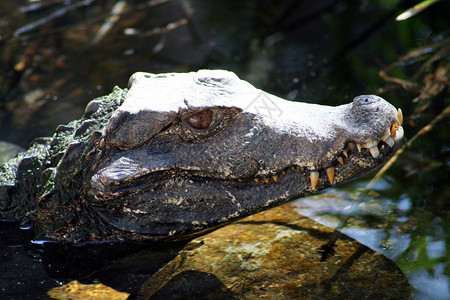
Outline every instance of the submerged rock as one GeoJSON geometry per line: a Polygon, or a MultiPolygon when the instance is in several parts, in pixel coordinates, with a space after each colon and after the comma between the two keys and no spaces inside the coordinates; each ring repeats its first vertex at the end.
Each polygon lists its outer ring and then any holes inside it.
{"type": "Polygon", "coordinates": [[[129,294],[119,292],[102,284],[98,283],[94,284],[83,284],[76,281],[72,281],[67,284],[57,288],[53,288],[48,294],[52,299],[58,299],[63,300],[67,299],[76,300],[80,299],[86,300],[91,299],[102,300],[100,299],[111,300],[124,300],[128,298],[129,294]]]}

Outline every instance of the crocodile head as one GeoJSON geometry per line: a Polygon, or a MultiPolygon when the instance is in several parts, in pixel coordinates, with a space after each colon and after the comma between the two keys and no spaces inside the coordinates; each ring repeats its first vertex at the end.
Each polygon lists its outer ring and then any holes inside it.
{"type": "Polygon", "coordinates": [[[334,107],[288,101],[258,90],[229,71],[204,71],[193,73],[156,75],[138,72],[130,79],[129,90],[123,103],[110,118],[99,146],[102,154],[97,161],[95,172],[89,180],[85,201],[98,217],[120,232],[157,239],[169,237],[175,238],[218,226],[360,176],[382,165],[394,152],[403,134],[401,112],[380,97],[372,95],[358,96],[349,104],[334,107]]]}

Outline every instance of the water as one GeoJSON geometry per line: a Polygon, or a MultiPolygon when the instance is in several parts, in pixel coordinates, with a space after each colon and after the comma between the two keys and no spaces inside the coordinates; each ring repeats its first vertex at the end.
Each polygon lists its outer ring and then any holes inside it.
{"type": "MultiPolygon", "coordinates": [[[[448,21],[449,1],[441,1],[409,20],[397,23],[394,16],[402,10],[395,6],[401,1],[313,1],[209,1],[205,0],[148,2],[128,1],[119,19],[101,39],[95,38],[101,25],[105,23],[116,1],[88,2],[82,7],[70,7],[70,1],[55,1],[46,6],[40,1],[37,9],[28,8],[30,2],[5,0],[0,3],[0,139],[26,147],[35,137],[50,135],[56,126],[80,117],[88,100],[109,93],[115,84],[125,88],[129,76],[136,71],[158,72],[182,72],[204,68],[220,68],[233,71],[259,88],[288,99],[332,105],[347,103],[356,95],[381,92],[394,106],[402,108],[405,118],[405,143],[449,105],[448,82],[449,66],[448,21]],[[46,25],[29,29],[28,25],[46,18],[53,13],[65,10],[64,16],[46,20],[46,25]],[[406,90],[388,78],[402,78],[405,87],[416,87],[406,90]],[[378,74],[383,68],[390,77],[382,79],[378,74]]],[[[365,200],[380,207],[375,224],[369,222],[373,216],[367,219],[371,226],[364,229],[348,225],[343,232],[394,260],[407,276],[417,299],[447,299],[449,294],[449,207],[450,191],[447,184],[450,164],[449,121],[448,115],[434,125],[431,131],[418,137],[388,172],[374,190],[377,195],[365,200]]],[[[18,274],[25,270],[26,281],[32,291],[44,291],[59,284],[48,276],[38,260],[39,252],[28,248],[29,234],[11,242],[11,236],[22,236],[7,225],[2,231],[0,251],[4,260],[16,262],[18,274]]],[[[353,200],[357,188],[363,188],[370,177],[326,193],[319,197],[322,202],[309,201],[311,216],[318,214],[312,208],[319,203],[326,203],[334,214],[346,214],[336,199],[353,200]]],[[[9,288],[20,295],[20,288],[12,282],[16,275],[13,271],[9,288]]],[[[14,270],[14,262],[3,267],[14,270]]],[[[23,224],[22,234],[28,232],[27,225],[23,224]]]]}
{"type": "Polygon", "coordinates": [[[337,227],[341,219],[351,214],[352,218],[342,232],[391,259],[401,268],[408,278],[413,290],[413,298],[418,299],[446,299],[450,298],[448,277],[445,272],[447,265],[447,248],[444,231],[446,226],[445,220],[426,211],[416,210],[411,213],[402,211],[401,206],[395,200],[377,196],[369,196],[357,207],[352,209],[353,213],[349,212],[349,207],[353,206],[356,192],[350,193],[337,189],[333,189],[316,196],[308,197],[294,202],[298,212],[332,228],[337,227]],[[375,217],[385,220],[380,224],[372,225],[367,221],[375,217]]]}

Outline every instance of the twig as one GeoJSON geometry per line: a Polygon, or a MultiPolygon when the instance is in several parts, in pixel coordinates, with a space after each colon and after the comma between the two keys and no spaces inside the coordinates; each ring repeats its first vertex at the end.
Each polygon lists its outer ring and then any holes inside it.
{"type": "Polygon", "coordinates": [[[105,21],[98,31],[96,35],[92,41],[92,44],[98,44],[112,28],[116,22],[120,19],[121,14],[124,12],[126,5],[126,1],[118,1],[113,7],[109,16],[105,21]]]}
{"type": "Polygon", "coordinates": [[[84,1],[80,1],[66,7],[64,7],[55,11],[49,15],[36,21],[23,26],[16,30],[12,35],[16,37],[36,29],[37,28],[48,23],[54,19],[61,17],[70,11],[82,6],[87,6],[91,4],[94,0],[86,0],[84,1]]]}

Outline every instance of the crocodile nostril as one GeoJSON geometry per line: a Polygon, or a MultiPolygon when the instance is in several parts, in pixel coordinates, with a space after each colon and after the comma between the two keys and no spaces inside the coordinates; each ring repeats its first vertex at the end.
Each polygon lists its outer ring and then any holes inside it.
{"type": "Polygon", "coordinates": [[[362,95],[358,96],[353,99],[353,103],[355,106],[366,105],[372,104],[377,102],[380,101],[381,98],[377,96],[373,95],[362,95]]]}

